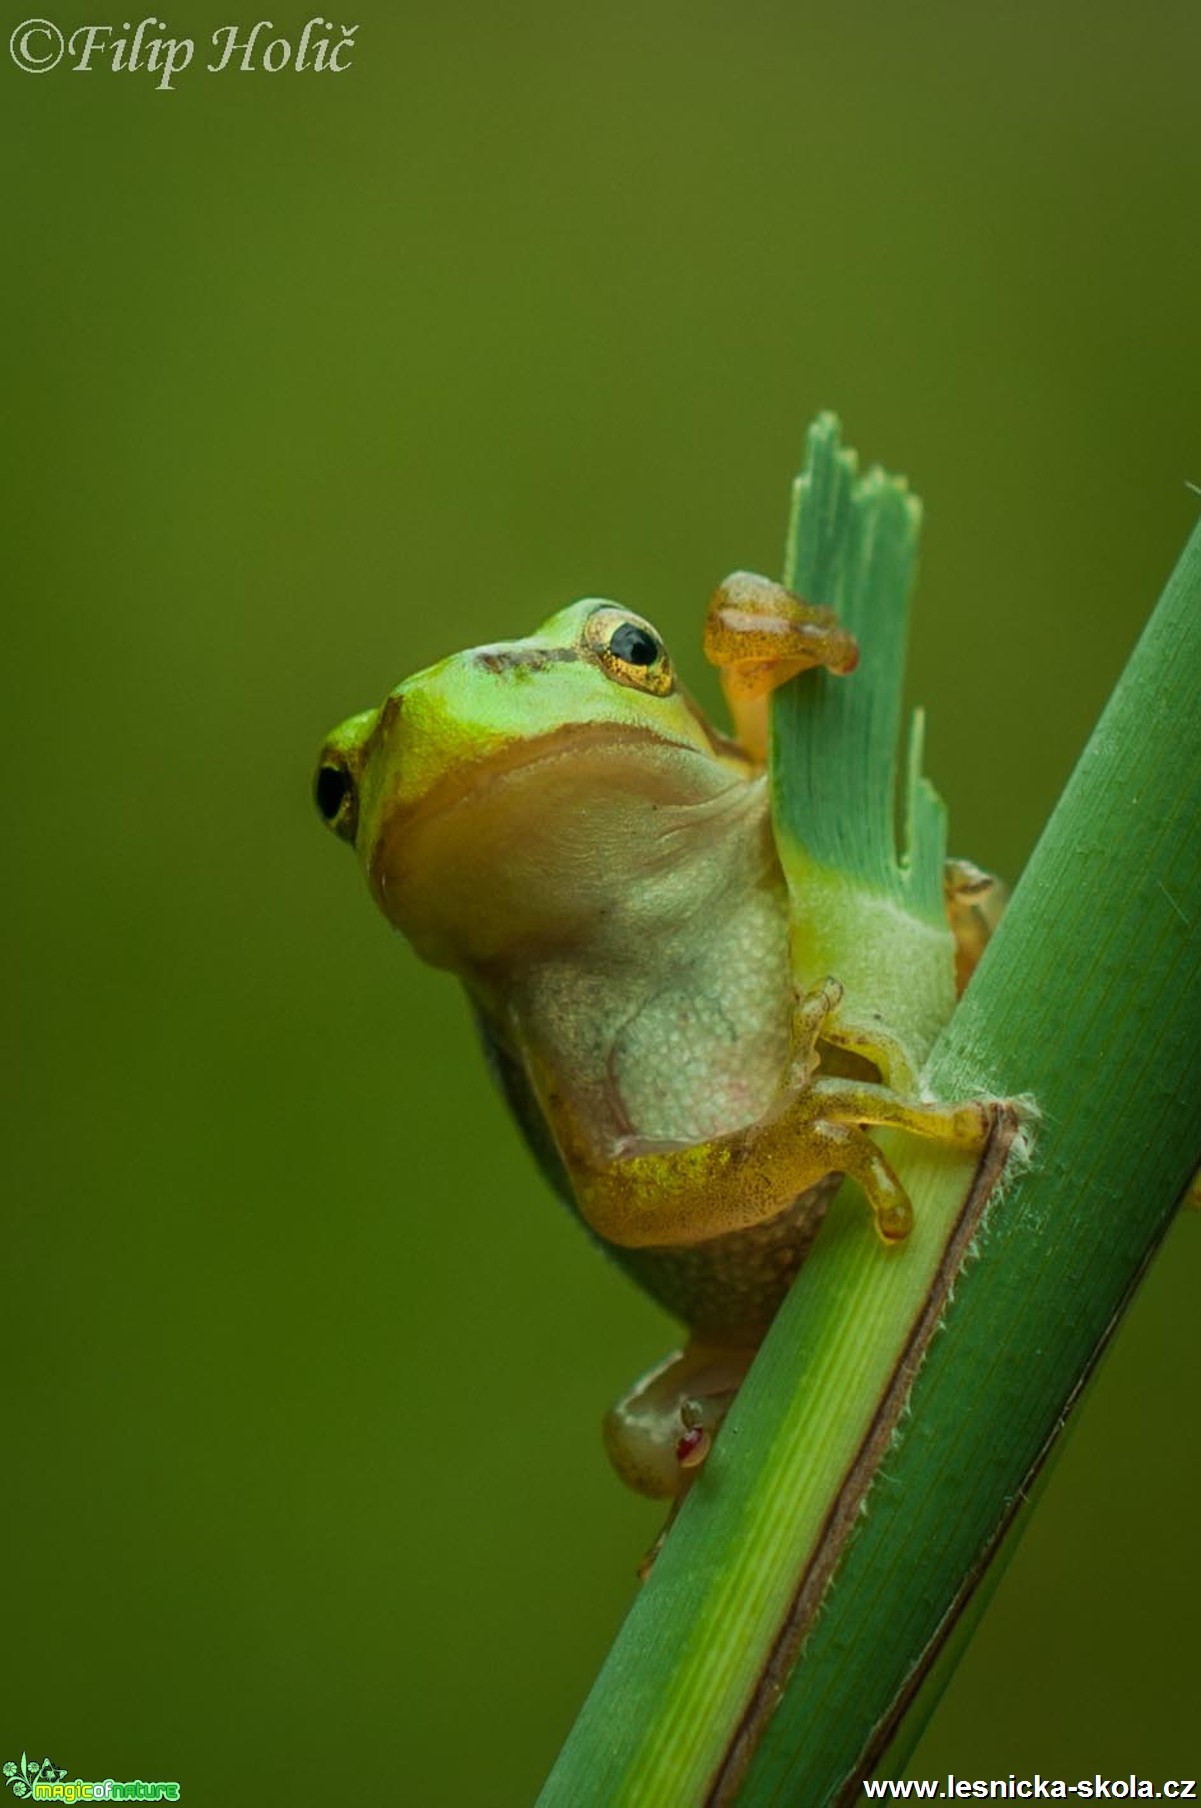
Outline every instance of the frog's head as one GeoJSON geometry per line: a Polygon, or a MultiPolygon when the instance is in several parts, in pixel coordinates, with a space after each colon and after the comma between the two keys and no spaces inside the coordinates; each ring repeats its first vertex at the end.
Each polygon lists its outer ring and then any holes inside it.
{"type": "Polygon", "coordinates": [[[332,831],[354,846],[380,908],[426,959],[451,967],[479,966],[525,945],[538,951],[591,934],[623,890],[684,853],[687,833],[753,770],[737,747],[716,734],[679,685],[662,639],[647,621],[612,603],[589,598],[557,613],[531,638],[471,649],[444,660],[400,684],[378,708],[353,717],[333,732],[322,749],[315,780],[316,807],[332,831]]]}

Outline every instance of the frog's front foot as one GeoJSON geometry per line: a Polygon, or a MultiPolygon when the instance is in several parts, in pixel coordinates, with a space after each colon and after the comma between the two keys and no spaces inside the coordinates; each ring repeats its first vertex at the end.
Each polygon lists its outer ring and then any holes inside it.
{"type": "Polygon", "coordinates": [[[730,1348],[693,1341],[684,1351],[677,1351],[639,1379],[632,1388],[606,1415],[603,1427],[604,1444],[615,1469],[627,1486],[653,1498],[680,1499],[706,1460],[716,1434],[753,1358],[754,1348],[730,1348]]]}
{"type": "Polygon", "coordinates": [[[961,995],[983,954],[984,950],[1002,915],[1008,896],[1007,889],[1001,880],[970,862],[959,859],[949,859],[944,866],[944,895],[949,923],[955,938],[956,988],[961,995]]]}
{"type": "Polygon", "coordinates": [[[770,692],[803,670],[819,665],[839,674],[850,673],[858,662],[858,646],[854,636],[841,626],[832,610],[807,603],[778,583],[753,573],[738,570],[721,583],[710,600],[703,641],[706,657],[720,669],[723,690],[734,720],[737,737],[755,759],[766,758],[767,702],[770,692]]]}
{"type": "Polygon", "coordinates": [[[818,1041],[856,1057],[869,1069],[862,1077],[873,1078],[872,1068],[889,1090],[899,1092],[913,1092],[917,1083],[916,1068],[900,1039],[890,1034],[878,1016],[865,1023],[844,1019],[841,1009],[845,989],[836,979],[829,977],[797,998],[792,1015],[790,1077],[795,1086],[817,1071],[819,1063],[818,1041]]]}

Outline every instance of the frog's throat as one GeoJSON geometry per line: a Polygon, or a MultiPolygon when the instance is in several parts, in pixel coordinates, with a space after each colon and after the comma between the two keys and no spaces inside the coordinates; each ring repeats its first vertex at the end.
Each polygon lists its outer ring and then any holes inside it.
{"type": "MultiPolygon", "coordinates": [[[[378,866],[386,844],[408,834],[431,818],[448,813],[463,803],[479,804],[489,793],[500,789],[513,773],[569,755],[573,760],[586,759],[590,749],[605,752],[621,749],[669,748],[691,755],[711,766],[715,748],[634,724],[612,723],[565,724],[538,737],[499,738],[474,757],[457,763],[411,803],[381,801],[373,812],[375,819],[368,858],[371,875],[378,866]]],[[[752,775],[753,767],[722,747],[732,782],[752,775]]]]}
{"type": "Polygon", "coordinates": [[[426,961],[458,970],[508,957],[516,947],[543,948],[588,937],[628,882],[679,859],[678,835],[687,827],[690,843],[720,862],[718,820],[755,802],[754,770],[741,762],[719,760],[685,732],[665,734],[638,724],[585,724],[506,743],[483,757],[445,771],[415,799],[396,794],[372,804],[358,850],[375,902],[426,961]]]}

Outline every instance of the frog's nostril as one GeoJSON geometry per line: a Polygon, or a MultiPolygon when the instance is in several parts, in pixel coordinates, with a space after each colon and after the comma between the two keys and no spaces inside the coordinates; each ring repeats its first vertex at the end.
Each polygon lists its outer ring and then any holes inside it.
{"type": "Polygon", "coordinates": [[[343,766],[326,760],[319,765],[314,782],[314,796],[319,815],[336,834],[349,841],[354,841],[357,812],[354,782],[349,771],[343,766]]]}

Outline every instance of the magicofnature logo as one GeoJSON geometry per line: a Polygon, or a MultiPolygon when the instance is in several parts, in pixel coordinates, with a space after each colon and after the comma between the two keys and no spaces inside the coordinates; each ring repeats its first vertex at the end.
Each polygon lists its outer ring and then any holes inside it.
{"type": "Polygon", "coordinates": [[[134,1801],[179,1801],[181,1792],[178,1781],[147,1782],[140,1780],[117,1781],[111,1778],[99,1780],[67,1779],[67,1771],[48,1758],[32,1762],[23,1751],[20,1761],[8,1761],[3,1764],[2,1775],[16,1797],[35,1801],[90,1802],[134,1801]]]}

